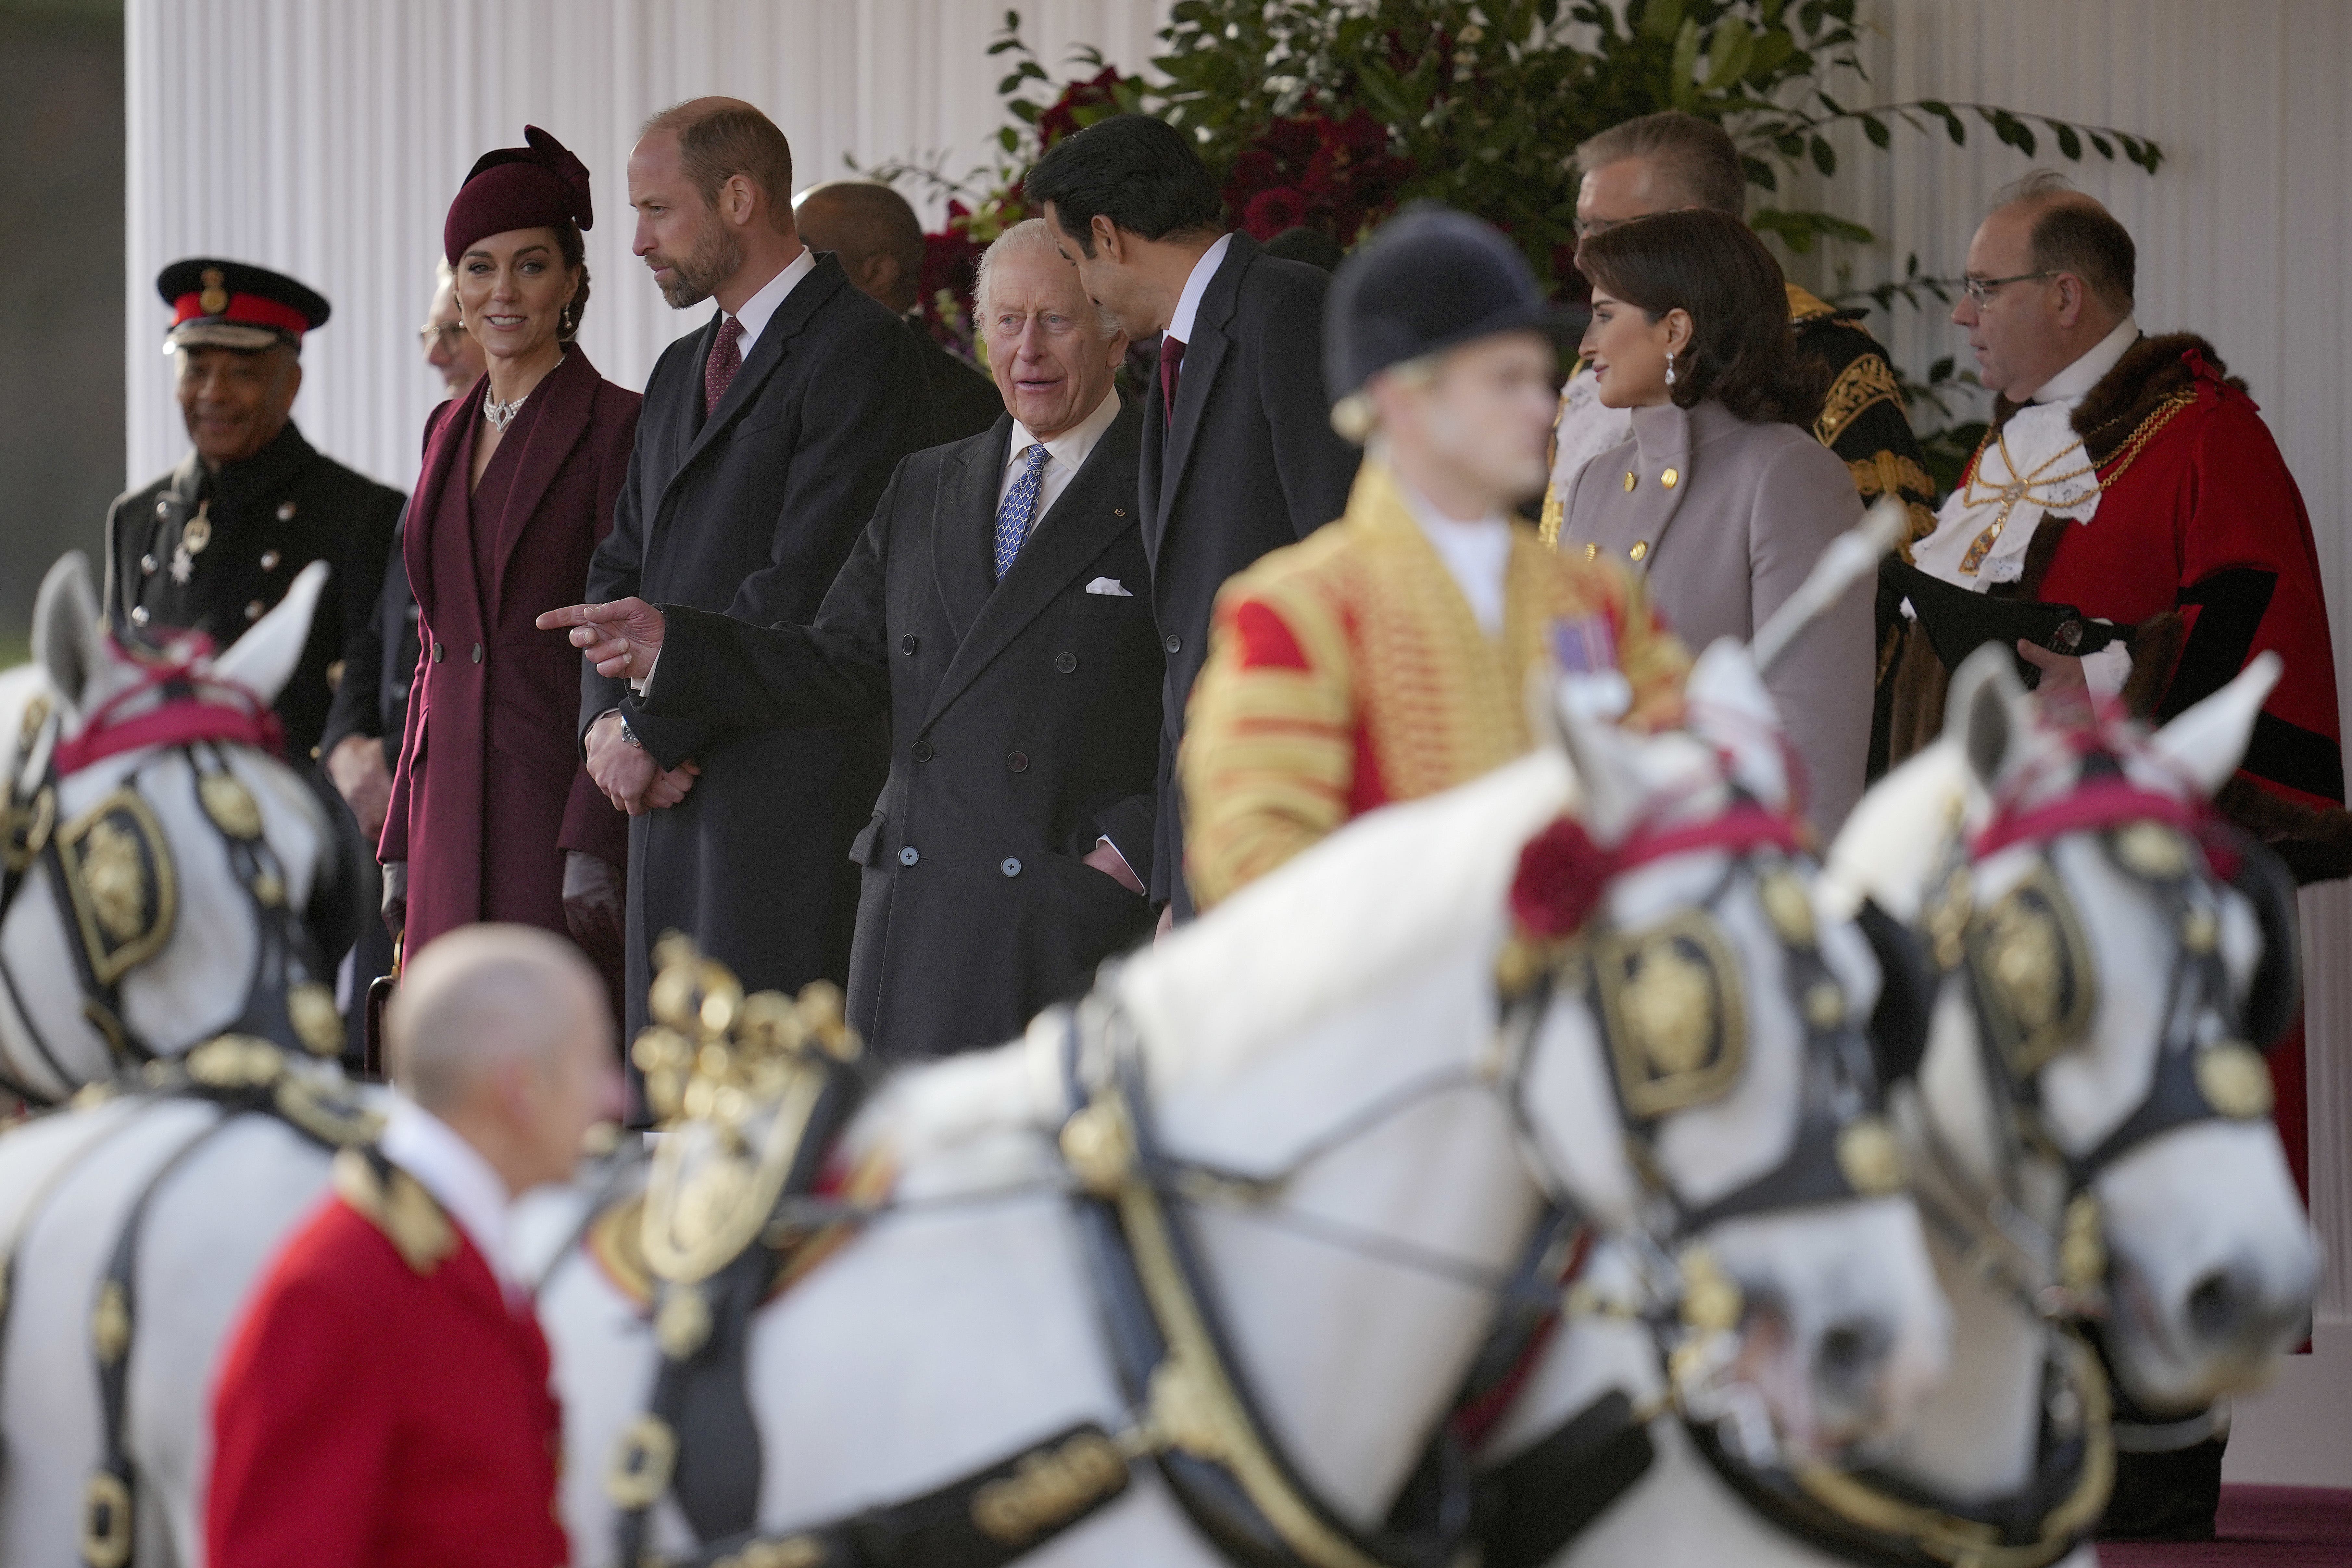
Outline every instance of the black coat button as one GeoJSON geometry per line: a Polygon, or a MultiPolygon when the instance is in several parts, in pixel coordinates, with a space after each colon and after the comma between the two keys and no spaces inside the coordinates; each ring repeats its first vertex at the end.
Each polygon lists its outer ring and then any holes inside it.
{"type": "Polygon", "coordinates": [[[437,664],[443,661],[444,656],[444,647],[436,641],[431,645],[430,653],[430,661],[437,664]]]}
{"type": "Polygon", "coordinates": [[[265,606],[259,599],[248,601],[244,612],[245,618],[249,622],[257,621],[265,611],[265,606]]]}
{"type": "Polygon", "coordinates": [[[898,859],[903,866],[911,867],[918,863],[919,857],[919,851],[911,845],[899,850],[898,859]]]}
{"type": "Polygon", "coordinates": [[[1021,872],[1022,865],[1019,859],[1013,858],[1007,858],[1001,862],[1000,869],[1006,878],[1016,878],[1021,872]]]}
{"type": "Polygon", "coordinates": [[[902,636],[901,642],[902,651],[908,656],[915,655],[919,647],[919,638],[917,635],[909,633],[902,636]]]}
{"type": "Polygon", "coordinates": [[[1171,633],[1164,638],[1164,647],[1167,653],[1172,656],[1181,653],[1182,646],[1181,636],[1171,633]]]}
{"type": "Polygon", "coordinates": [[[483,661],[484,654],[483,647],[480,643],[477,642],[472,645],[471,653],[471,662],[478,665],[483,661]]]}
{"type": "Polygon", "coordinates": [[[1007,753],[1006,762],[1009,770],[1017,773],[1025,772],[1029,765],[1029,760],[1024,752],[1014,751],[1007,753]]]}
{"type": "Polygon", "coordinates": [[[1077,658],[1073,652],[1064,651],[1056,655],[1054,660],[1055,668],[1063,673],[1070,673],[1075,671],[1077,667],[1077,658]]]}
{"type": "Polygon", "coordinates": [[[936,754],[932,743],[925,740],[917,740],[910,748],[910,755],[917,763],[927,763],[936,754]]]}
{"type": "Polygon", "coordinates": [[[140,565],[143,575],[152,575],[159,568],[159,563],[152,553],[142,555],[140,565]]]}

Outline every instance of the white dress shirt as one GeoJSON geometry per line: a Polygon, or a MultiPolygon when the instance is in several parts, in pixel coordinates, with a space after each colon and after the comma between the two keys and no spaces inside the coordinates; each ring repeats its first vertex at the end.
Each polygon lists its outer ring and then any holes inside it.
{"type": "Polygon", "coordinates": [[[1466,521],[1448,517],[1402,480],[1398,485],[1413,517],[1451,574],[1482,629],[1490,637],[1500,637],[1504,625],[1507,569],[1511,548],[1510,524],[1499,512],[1466,521]]]}
{"type": "MultiPolygon", "coordinates": [[[[1114,387],[1089,415],[1077,425],[1042,444],[1047,455],[1032,520],[1032,530],[1049,514],[1051,508],[1067,488],[1119,412],[1119,398],[1114,387]]],[[[1013,423],[997,499],[999,509],[1027,465],[1026,453],[1039,442],[1017,418],[1013,423]]]]}
{"type": "Polygon", "coordinates": [[[747,361],[765,327],[790,292],[815,268],[815,253],[804,245],[796,258],[750,298],[735,314],[743,330],[739,347],[742,358],[747,361]]]}
{"type": "Polygon", "coordinates": [[[401,1093],[392,1097],[379,1146],[385,1159],[415,1180],[434,1198],[482,1256],[511,1303],[520,1301],[527,1293],[515,1270],[509,1252],[507,1215],[511,1198],[499,1174],[472,1145],[436,1117],[401,1093]]]}
{"type": "Polygon", "coordinates": [[[1190,345],[1199,309],[1207,288],[1230,248],[1232,236],[1228,233],[1213,242],[1197,261],[1189,275],[1165,331],[1167,335],[1190,345]]]}

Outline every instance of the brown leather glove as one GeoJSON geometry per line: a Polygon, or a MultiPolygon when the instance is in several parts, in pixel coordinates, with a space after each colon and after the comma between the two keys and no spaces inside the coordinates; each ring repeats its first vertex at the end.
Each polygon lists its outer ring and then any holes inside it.
{"type": "Polygon", "coordinates": [[[583,851],[567,850],[562,896],[568,931],[576,943],[600,963],[622,954],[625,928],[625,877],[621,868],[600,858],[583,851]]]}

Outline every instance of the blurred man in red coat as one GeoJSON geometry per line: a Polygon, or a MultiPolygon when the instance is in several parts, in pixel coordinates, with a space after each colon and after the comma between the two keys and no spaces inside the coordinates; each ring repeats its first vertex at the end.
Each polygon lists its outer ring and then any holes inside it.
{"type": "Polygon", "coordinates": [[[544,1568],[568,1561],[565,1536],[554,1512],[562,1430],[546,1345],[507,1255],[506,1214],[514,1194],[571,1175],[583,1133],[622,1109],[609,1018],[599,977],[575,947],[542,929],[479,924],[436,942],[414,959],[386,1022],[392,1070],[401,1091],[377,1146],[339,1156],[331,1194],[294,1233],[263,1280],[226,1354],[215,1400],[206,1538],[212,1568],[544,1568]]]}

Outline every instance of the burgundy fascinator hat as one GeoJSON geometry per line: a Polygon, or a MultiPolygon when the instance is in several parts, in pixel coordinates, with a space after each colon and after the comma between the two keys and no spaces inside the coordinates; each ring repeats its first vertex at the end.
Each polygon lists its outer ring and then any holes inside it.
{"type": "Polygon", "coordinates": [[[453,268],[468,247],[488,235],[545,226],[564,236],[568,225],[584,231],[593,226],[590,174],[578,158],[541,127],[525,127],[526,147],[498,149],[478,158],[450,207],[445,224],[445,253],[453,268]]]}

